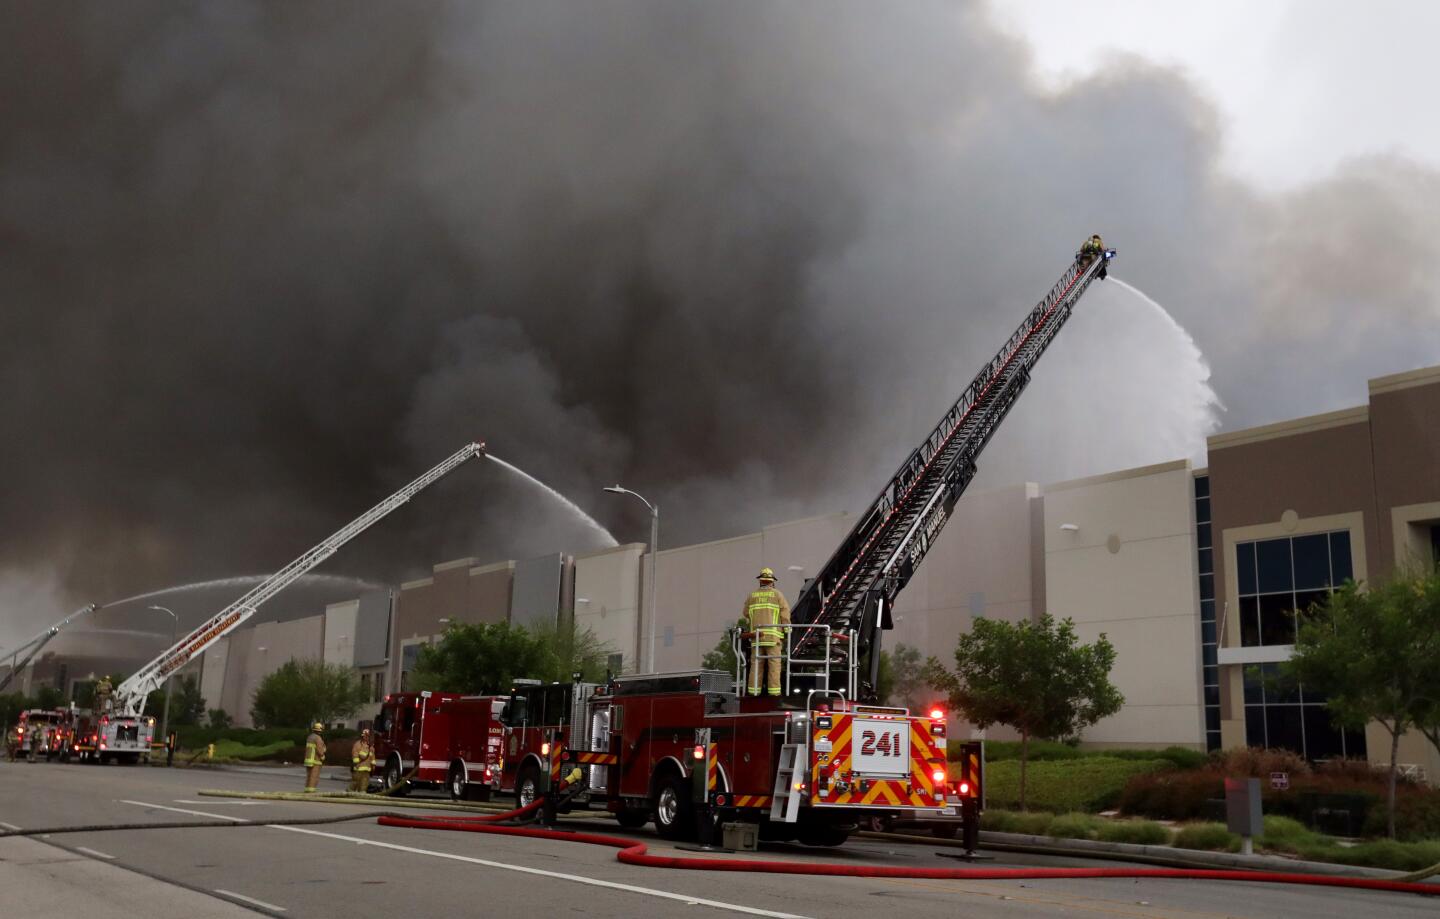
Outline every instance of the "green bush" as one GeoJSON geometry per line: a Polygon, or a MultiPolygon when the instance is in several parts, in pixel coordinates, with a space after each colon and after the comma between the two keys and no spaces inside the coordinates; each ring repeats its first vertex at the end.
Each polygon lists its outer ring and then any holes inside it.
{"type": "Polygon", "coordinates": [[[1203,768],[1209,761],[1207,753],[1184,747],[1170,746],[1161,750],[1141,749],[1106,750],[1103,755],[1122,759],[1148,761],[1159,759],[1169,761],[1178,769],[1187,770],[1203,768]]]}
{"type": "MultiPolygon", "coordinates": [[[[1440,841],[1434,840],[1409,843],[1391,840],[1377,840],[1352,847],[1334,847],[1329,850],[1330,856],[1324,860],[1345,864],[1405,871],[1417,871],[1440,863],[1440,841]]],[[[1319,856],[1301,853],[1304,857],[1315,858],[1319,856]]]]}
{"type": "Polygon", "coordinates": [[[1098,837],[1099,832],[1102,821],[1098,817],[1082,813],[1068,813],[1056,817],[1052,820],[1049,828],[1048,835],[1056,838],[1092,840],[1098,837]]]}
{"type": "Polygon", "coordinates": [[[984,811],[981,816],[981,828],[987,831],[1013,833],[1031,835],[1048,835],[1051,823],[1054,818],[1052,814],[1045,812],[1020,812],[1000,809],[984,811]]]}
{"type": "MultiPolygon", "coordinates": [[[[1095,756],[1076,759],[1030,762],[1027,772],[1027,803],[1031,808],[1056,813],[1081,812],[1094,813],[1114,806],[1127,782],[1135,775],[1173,768],[1166,760],[1137,761],[1095,756]]],[[[987,764],[985,793],[988,805],[1004,809],[1013,809],[1018,806],[1019,761],[1002,761],[987,764]]],[[[952,776],[958,777],[958,768],[952,765],[952,776]]]]}
{"type": "MultiPolygon", "coordinates": [[[[1142,761],[1167,760],[1180,769],[1195,769],[1204,766],[1209,760],[1208,754],[1184,747],[1172,746],[1162,749],[1127,749],[1083,750],[1074,745],[1060,742],[1031,740],[1028,762],[1071,760],[1095,757],[1142,761]]],[[[1021,743],[1011,741],[985,741],[985,756],[987,763],[1020,760],[1021,743]]],[[[947,754],[952,761],[960,760],[962,740],[949,740],[947,744],[947,754]]]]}
{"type": "Polygon", "coordinates": [[[1118,808],[1125,814],[1161,819],[1192,820],[1206,817],[1207,801],[1224,798],[1224,779],[1220,773],[1210,770],[1155,772],[1137,775],[1129,779],[1117,797],[1118,808]]]}
{"type": "Polygon", "coordinates": [[[1239,851],[1241,842],[1239,836],[1230,833],[1225,825],[1217,823],[1193,823],[1184,826],[1176,833],[1173,844],[1176,848],[1215,851],[1239,851]]]}
{"type": "Polygon", "coordinates": [[[1172,832],[1158,823],[1142,820],[1122,820],[1120,821],[1106,821],[1101,824],[1097,837],[1100,841],[1143,845],[1164,845],[1170,843],[1172,832]]]}

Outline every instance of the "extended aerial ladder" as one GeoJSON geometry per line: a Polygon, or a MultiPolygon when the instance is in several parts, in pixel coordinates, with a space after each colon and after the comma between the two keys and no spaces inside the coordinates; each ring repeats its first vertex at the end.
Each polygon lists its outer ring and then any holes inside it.
{"type": "Polygon", "coordinates": [[[348,542],[470,459],[487,454],[484,442],[475,442],[467,445],[333,534],[225,608],[116,687],[114,701],[115,711],[130,717],[139,717],[148,694],[161,687],[169,676],[184,666],[197,655],[254,615],[259,606],[322,563],[348,542]]]}
{"type": "MultiPolygon", "coordinates": [[[[1082,252],[975,378],[928,436],[908,457],[829,560],[801,592],[792,611],[793,622],[829,625],[835,631],[855,629],[859,646],[854,650],[865,666],[869,681],[860,687],[861,697],[873,696],[879,670],[880,630],[892,628],[891,605],[935,542],[959,498],[975,476],[977,459],[1030,379],[1032,368],[1070,316],[1073,308],[1093,280],[1103,279],[1116,250],[1108,248],[1093,256],[1082,252]]],[[[789,651],[793,663],[828,664],[818,657],[816,630],[806,630],[789,651]]]]}
{"type": "Polygon", "coordinates": [[[97,607],[92,603],[77,610],[49,627],[38,635],[26,642],[10,650],[12,659],[10,670],[0,680],[0,691],[4,690],[19,673],[23,672],[33,658],[61,631],[76,620],[95,611],[97,607]],[[24,659],[18,659],[19,653],[25,652],[24,659]]]}

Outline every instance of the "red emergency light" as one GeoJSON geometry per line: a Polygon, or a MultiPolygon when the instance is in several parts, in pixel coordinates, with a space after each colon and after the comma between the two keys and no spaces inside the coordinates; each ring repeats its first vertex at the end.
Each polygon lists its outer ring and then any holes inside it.
{"type": "Polygon", "coordinates": [[[694,759],[698,761],[705,759],[705,746],[702,744],[696,744],[693,748],[692,754],[694,759]]]}
{"type": "Polygon", "coordinates": [[[968,796],[970,792],[970,786],[968,782],[963,781],[959,784],[958,791],[961,796],[968,796]]]}
{"type": "Polygon", "coordinates": [[[946,777],[944,770],[940,769],[935,769],[932,774],[932,778],[936,784],[943,784],[946,777]]]}
{"type": "Polygon", "coordinates": [[[939,707],[931,708],[930,717],[933,720],[943,720],[945,716],[945,712],[939,707]]]}

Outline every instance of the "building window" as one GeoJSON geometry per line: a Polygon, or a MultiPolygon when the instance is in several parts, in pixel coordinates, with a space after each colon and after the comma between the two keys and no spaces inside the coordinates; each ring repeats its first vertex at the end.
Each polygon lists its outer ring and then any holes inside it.
{"type": "Polygon", "coordinates": [[[1368,754],[1363,730],[1345,729],[1333,724],[1323,696],[1283,679],[1279,663],[1268,663],[1244,668],[1244,702],[1247,746],[1286,749],[1302,754],[1307,760],[1316,761],[1345,757],[1363,759],[1368,754]]]}
{"type": "Polygon", "coordinates": [[[1201,669],[1203,686],[1206,748],[1212,752],[1221,748],[1219,692],[1219,671],[1217,663],[1217,635],[1214,587],[1213,554],[1209,478],[1202,475],[1194,478],[1196,520],[1197,568],[1199,579],[1201,626],[1201,669]]]}
{"type": "Polygon", "coordinates": [[[1307,610],[1314,604],[1325,601],[1336,587],[1352,576],[1350,533],[1341,531],[1240,543],[1235,549],[1239,607],[1237,614],[1242,647],[1289,645],[1295,644],[1297,625],[1295,612],[1307,610]]]}
{"type": "Polygon", "coordinates": [[[372,677],[370,673],[361,673],[359,679],[363,698],[372,700],[372,677]]]}
{"type": "Polygon", "coordinates": [[[373,695],[371,699],[372,703],[378,703],[382,701],[384,694],[384,671],[373,673],[373,695]]]}

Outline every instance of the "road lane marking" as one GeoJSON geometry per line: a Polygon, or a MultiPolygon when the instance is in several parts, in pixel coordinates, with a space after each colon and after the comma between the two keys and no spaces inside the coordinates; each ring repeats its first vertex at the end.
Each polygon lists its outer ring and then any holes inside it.
{"type": "Polygon", "coordinates": [[[115,860],[116,856],[111,855],[83,846],[76,846],[74,850],[96,857],[107,860],[115,860]]]}
{"type": "Polygon", "coordinates": [[[207,804],[212,805],[217,804],[239,806],[264,806],[274,802],[247,800],[228,801],[212,800],[178,799],[173,799],[174,803],[187,804],[207,804]]]}
{"type": "MultiPolygon", "coordinates": [[[[566,880],[586,885],[628,892],[691,904],[700,905],[771,919],[808,919],[800,915],[767,910],[660,890],[565,873],[498,862],[450,853],[297,827],[265,824],[265,828],[318,836],[365,845],[473,864],[545,877],[566,880]]],[[[123,799],[120,803],[236,822],[246,822],[242,818],[123,799]]]]}
{"type": "Polygon", "coordinates": [[[358,844],[423,855],[551,878],[682,902],[688,905],[701,905],[749,915],[768,917],[772,919],[808,919],[800,915],[767,910],[660,890],[565,873],[481,859],[444,852],[289,826],[270,826],[275,829],[353,842],[358,844]]]}
{"type": "Polygon", "coordinates": [[[7,823],[0,820],[0,826],[12,831],[20,831],[22,828],[13,824],[7,823]]]}
{"type": "Polygon", "coordinates": [[[286,908],[274,905],[261,900],[223,889],[217,889],[213,891],[224,896],[236,899],[259,907],[267,910],[282,913],[287,911],[286,908]]]}

